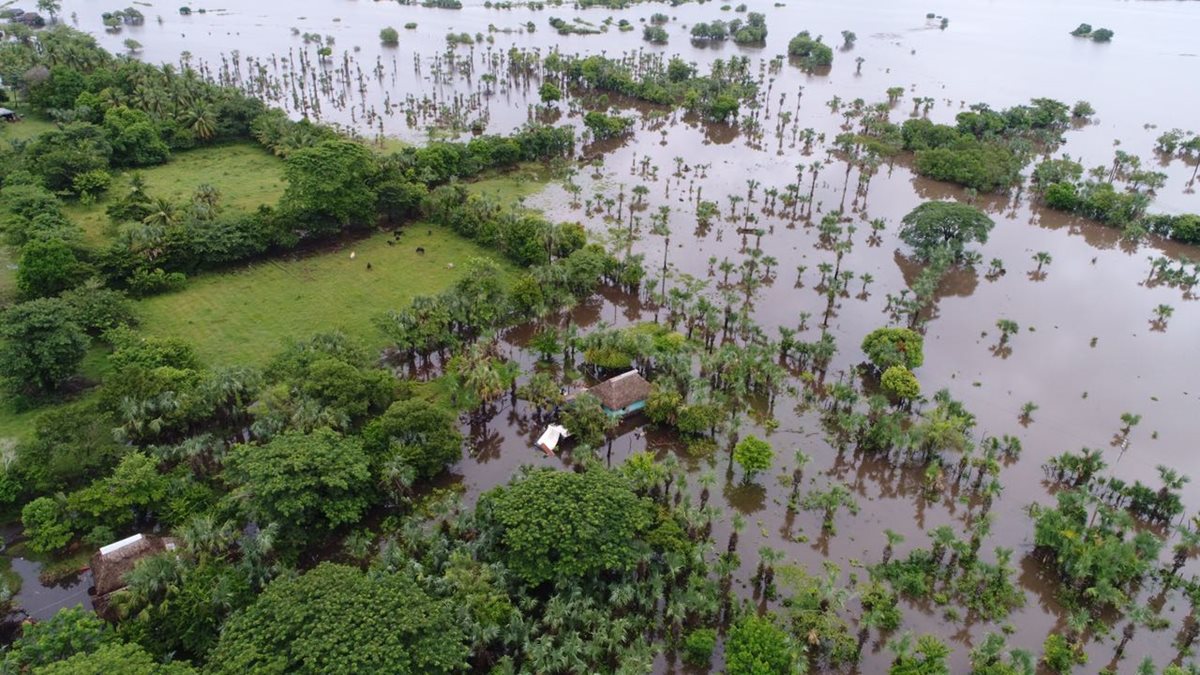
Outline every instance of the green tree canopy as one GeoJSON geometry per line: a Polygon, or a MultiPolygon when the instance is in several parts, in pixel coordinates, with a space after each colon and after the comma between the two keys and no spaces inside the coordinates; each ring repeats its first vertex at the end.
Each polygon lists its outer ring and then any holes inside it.
{"type": "Polygon", "coordinates": [[[631,568],[637,561],[639,548],[638,537],[652,522],[651,504],[635,495],[626,479],[609,470],[597,468],[582,473],[564,472],[547,469],[535,470],[507,486],[495,488],[483,497],[480,508],[487,513],[498,530],[504,558],[509,568],[526,581],[537,584],[561,577],[581,577],[631,568]]]}
{"type": "Polygon", "coordinates": [[[396,457],[415,470],[418,477],[429,478],[440,472],[445,466],[458,460],[461,456],[462,437],[455,425],[455,417],[452,412],[420,399],[394,402],[384,414],[372,421],[363,431],[364,447],[376,462],[386,458],[396,457]]]}
{"type": "Polygon", "coordinates": [[[787,633],[777,626],[771,618],[748,615],[738,620],[730,630],[725,647],[726,672],[730,675],[774,675],[793,672],[796,656],[794,647],[787,633]]]}
{"type": "Polygon", "coordinates": [[[43,298],[20,304],[4,312],[0,317],[0,375],[8,379],[14,390],[36,394],[48,392],[57,388],[75,373],[86,352],[89,342],[85,333],[73,320],[73,313],[65,302],[59,299],[43,298]]]}
{"type": "Polygon", "coordinates": [[[351,225],[369,225],[374,224],[376,196],[369,185],[376,170],[377,160],[371,151],[359,143],[341,138],[323,141],[313,146],[296,151],[287,157],[285,167],[286,189],[281,201],[282,210],[298,220],[297,228],[304,230],[313,229],[318,233],[351,225]]]}
{"type": "Polygon", "coordinates": [[[38,675],[110,675],[114,673],[125,675],[193,675],[198,672],[186,662],[175,661],[168,664],[159,663],[141,647],[135,644],[117,642],[105,644],[93,652],[87,653],[78,653],[62,661],[55,662],[35,670],[38,675]]]}
{"type": "Polygon", "coordinates": [[[747,482],[753,479],[754,475],[770,468],[774,455],[773,451],[769,443],[754,436],[748,436],[738,442],[734,449],[734,459],[743,470],[747,482]]]}
{"type": "Polygon", "coordinates": [[[358,439],[341,437],[326,428],[307,434],[291,431],[278,436],[264,445],[239,444],[230,451],[225,463],[225,478],[233,486],[234,496],[242,501],[248,514],[262,525],[275,522],[302,541],[313,530],[327,530],[340,525],[356,522],[369,504],[371,487],[368,458],[358,439]]]}
{"type": "Polygon", "coordinates": [[[863,338],[861,348],[873,365],[880,370],[885,370],[891,366],[900,365],[910,369],[917,368],[923,364],[923,338],[919,333],[906,328],[885,327],[874,330],[863,338]]]}
{"type": "Polygon", "coordinates": [[[788,54],[793,57],[800,58],[807,67],[832,65],[833,53],[832,48],[822,42],[820,37],[813,39],[808,31],[802,31],[789,41],[788,54]]]}
{"type": "Polygon", "coordinates": [[[22,294],[27,297],[49,297],[71,288],[80,282],[82,275],[86,273],[84,267],[78,260],[72,247],[60,239],[55,238],[39,241],[31,241],[22,248],[17,273],[17,285],[22,294]]]}
{"type": "Polygon", "coordinates": [[[468,651],[451,602],[432,598],[408,575],[387,573],[367,574],[347,566],[325,563],[298,577],[283,577],[270,583],[254,604],[228,621],[209,660],[212,674],[281,673],[445,673],[465,670],[468,651]]]}
{"type": "Polygon", "coordinates": [[[898,399],[911,400],[920,395],[920,385],[918,380],[912,372],[902,365],[892,365],[885,370],[881,378],[881,387],[888,394],[898,399]]]}
{"type": "Polygon", "coordinates": [[[91,653],[106,644],[117,641],[116,635],[109,624],[100,619],[95,613],[80,606],[61,609],[46,621],[27,623],[23,628],[22,633],[4,654],[2,672],[25,672],[30,669],[68,658],[78,653],[91,653]]]}
{"type": "Polygon", "coordinates": [[[975,207],[955,202],[941,201],[930,201],[922,204],[904,216],[899,233],[900,238],[914,249],[917,258],[926,261],[931,260],[938,251],[945,251],[951,255],[953,262],[961,261],[966,251],[966,245],[974,242],[985,243],[994,224],[991,218],[975,207]]]}

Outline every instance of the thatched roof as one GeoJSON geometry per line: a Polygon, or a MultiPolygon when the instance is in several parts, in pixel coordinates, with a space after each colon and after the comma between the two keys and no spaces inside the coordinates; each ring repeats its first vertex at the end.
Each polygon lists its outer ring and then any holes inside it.
{"type": "Polygon", "coordinates": [[[116,544],[107,546],[92,557],[90,565],[93,577],[93,583],[97,599],[126,586],[125,575],[135,567],[138,561],[166,550],[173,550],[177,545],[175,539],[138,535],[116,544]],[[103,551],[118,546],[113,550],[103,551]]]}
{"type": "Polygon", "coordinates": [[[651,386],[635,369],[605,381],[586,390],[599,398],[603,406],[610,410],[620,410],[636,402],[644,400],[650,395],[651,386]]]}

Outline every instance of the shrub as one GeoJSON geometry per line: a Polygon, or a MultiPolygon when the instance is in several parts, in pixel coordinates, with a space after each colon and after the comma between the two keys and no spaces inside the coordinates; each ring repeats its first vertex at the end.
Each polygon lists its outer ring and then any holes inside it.
{"type": "Polygon", "coordinates": [[[881,378],[881,385],[884,391],[893,397],[904,400],[915,399],[920,393],[920,387],[919,382],[913,373],[903,366],[895,365],[886,369],[881,378]]]}
{"type": "Polygon", "coordinates": [[[398,45],[399,39],[398,31],[394,28],[389,26],[382,29],[380,32],[379,36],[382,43],[387,46],[394,46],[398,45]]]}
{"type": "Polygon", "coordinates": [[[56,551],[66,546],[73,536],[73,531],[67,523],[67,518],[63,506],[52,497],[39,497],[24,506],[21,517],[29,548],[36,552],[47,553],[56,551]]]}
{"type": "Polygon", "coordinates": [[[707,666],[710,662],[716,643],[716,630],[709,628],[699,628],[688,633],[684,641],[683,658],[688,664],[699,667],[707,666]]]}
{"type": "Polygon", "coordinates": [[[898,365],[911,369],[917,368],[923,364],[923,337],[918,333],[906,328],[883,327],[875,330],[864,337],[861,347],[876,368],[882,370],[898,365]]]}
{"type": "Polygon", "coordinates": [[[789,56],[800,58],[808,67],[819,66],[828,66],[832,64],[833,58],[833,49],[821,42],[819,36],[816,40],[811,37],[808,31],[802,31],[789,42],[788,51],[789,56]]]}
{"type": "Polygon", "coordinates": [[[748,436],[737,444],[734,449],[734,459],[743,470],[746,481],[750,481],[755,474],[768,470],[772,463],[774,453],[769,443],[753,436],[748,436]]]}
{"type": "Polygon", "coordinates": [[[654,44],[664,44],[668,42],[669,38],[667,31],[660,26],[656,25],[648,25],[644,28],[643,35],[643,39],[654,44]]]}

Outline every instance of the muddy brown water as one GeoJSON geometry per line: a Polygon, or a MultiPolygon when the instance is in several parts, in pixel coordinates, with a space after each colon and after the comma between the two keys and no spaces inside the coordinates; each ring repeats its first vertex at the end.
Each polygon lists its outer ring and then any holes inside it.
{"type": "MultiPolygon", "coordinates": [[[[800,123],[834,138],[843,119],[824,104],[830,99],[880,101],[889,86],[906,87],[891,116],[898,123],[913,113],[912,96],[936,98],[928,116],[943,123],[977,100],[1002,108],[1039,96],[1090,101],[1098,111],[1094,121],[1066,132],[1061,150],[1091,166],[1109,164],[1117,147],[1169,175],[1151,210],[1171,213],[1200,211],[1200,200],[1186,183],[1194,168],[1179,160],[1164,163],[1153,155],[1154,137],[1172,127],[1197,130],[1195,86],[1200,3],[984,1],[789,3],[782,8],[756,2],[771,30],[765,48],[691,45],[686,28],[698,21],[734,17],[714,3],[673,7],[651,2],[622,11],[560,8],[492,10],[475,1],[459,12],[386,3],[271,0],[245,7],[200,3],[211,11],[183,18],[173,6],[143,8],[148,22],[114,34],[103,32],[96,4],[66,0],[62,14],[118,53],[127,37],[144,43],[143,60],[178,62],[181,50],[213,70],[234,53],[261,60],[307,49],[288,27],[335,37],[333,63],[364,72],[367,93],[350,92],[344,105],[322,104],[322,119],[415,142],[425,138],[424,119],[410,127],[401,109],[404,98],[477,96],[480,103],[466,117],[484,117],[489,132],[504,133],[527,120],[537,83],[496,82],[484,96],[483,61],[512,47],[617,56],[637,49],[679,55],[704,67],[715,59],[747,55],[771,88],[760,145],[733,125],[708,125],[649,106],[634,107],[643,119],[634,137],[583,149],[604,163],[580,171],[581,199],[649,186],[643,222],[662,204],[670,208],[672,270],[709,280],[709,256],[740,261],[755,238],[745,239],[724,219],[698,235],[693,189],[728,213],[727,195],[746,195],[748,178],[761,182],[754,212],[765,232],[760,247],[780,263],[754,300],[754,317],[768,328],[797,325],[801,311],[815,316],[802,339],[814,339],[826,298],[815,289],[818,263],[833,262],[833,253],[818,247],[815,227],[760,212],[763,189],[795,182],[795,163],[830,159],[819,146],[809,155],[774,136],[781,92],[800,123]],[[769,75],[763,62],[785,52],[788,39],[805,28],[837,45],[843,28],[859,35],[852,51],[838,51],[828,74],[807,74],[790,64],[769,75]],[[495,43],[457,48],[455,58],[476,64],[473,75],[446,74],[445,33],[488,33],[488,25],[514,29],[530,20],[537,32],[494,33],[495,43]],[[551,17],[630,18],[636,31],[559,37],[545,23],[551,17]],[[669,45],[654,48],[641,41],[641,21],[656,11],[671,15],[669,45]],[[1112,44],[1098,44],[1066,34],[1081,21],[1116,31],[1112,44]],[[706,178],[672,176],[676,156],[690,167],[709,165],[706,178]],[[399,47],[381,48],[376,34],[386,24],[401,30],[399,47]],[[644,179],[635,169],[647,156],[659,179],[644,179]],[[950,19],[946,31],[924,17],[929,11],[950,19]],[[796,265],[807,265],[802,287],[796,286],[796,265]],[[854,58],[866,59],[856,75],[854,58]]],[[[1028,603],[1010,616],[1011,643],[1038,653],[1046,634],[1065,628],[1050,575],[1031,555],[1032,523],[1023,511],[1030,502],[1051,500],[1040,466],[1049,456],[1086,446],[1104,448],[1111,474],[1157,486],[1156,464],[1169,464],[1200,480],[1200,461],[1193,451],[1200,432],[1199,312],[1195,300],[1167,286],[1147,284],[1148,256],[1200,258],[1200,250],[1155,240],[1130,248],[1110,229],[1038,207],[1024,194],[976,199],[998,223],[986,245],[977,247],[984,260],[1003,259],[1008,273],[992,281],[979,274],[954,274],[940,288],[936,316],[926,327],[926,363],[916,371],[927,394],[946,387],[977,416],[979,433],[1016,435],[1025,447],[1020,460],[1006,465],[985,558],[995,546],[1010,547],[1028,603]],[[1011,318],[1021,326],[1008,354],[994,355],[998,318],[1011,318]],[[1124,449],[1112,443],[1125,411],[1143,415],[1124,449]],[[1164,330],[1152,330],[1152,310],[1161,303],[1176,309],[1164,330]],[[1027,428],[1018,424],[1019,408],[1027,400],[1040,406],[1027,428]],[[1031,278],[1039,250],[1053,255],[1043,277],[1031,278]]],[[[744,579],[752,574],[760,546],[769,545],[814,570],[827,558],[851,572],[853,561],[878,561],[887,527],[907,536],[895,555],[928,543],[924,532],[944,523],[962,532],[966,508],[949,495],[929,502],[920,497],[920,476],[873,457],[838,452],[827,444],[815,413],[796,413],[794,400],[775,404],[779,427],[773,434],[747,423],[741,431],[766,436],[779,452],[775,470],[750,490],[731,484],[713,491],[712,503],[747,517],[740,545],[744,579]],[[863,507],[857,516],[838,515],[838,536],[821,538],[817,513],[785,514],[786,488],[774,476],[788,473],[795,447],[815,456],[805,473],[807,485],[846,481],[863,507]]],[[[873,178],[865,205],[849,214],[859,231],[841,267],[856,274],[829,325],[840,347],[829,373],[849,372],[864,358],[857,346],[867,332],[888,322],[885,296],[908,286],[919,272],[894,234],[900,217],[925,199],[968,199],[962,189],[914,176],[902,159],[873,178]],[[878,246],[866,243],[872,217],[888,221],[878,246]],[[859,294],[863,272],[875,277],[865,296],[859,294]]],[[[520,401],[509,402],[488,421],[464,426],[472,447],[453,471],[469,503],[524,464],[566,466],[571,458],[546,458],[530,447],[540,428],[520,401]]],[[[941,607],[906,602],[904,628],[937,634],[953,643],[952,671],[964,672],[968,648],[999,626],[968,617],[948,622],[941,607]]],[[[1158,633],[1140,627],[1117,669],[1127,673],[1146,654],[1162,666],[1176,653],[1171,643],[1188,608],[1181,595],[1172,592],[1161,608],[1173,626],[1158,633]]],[[[653,315],[639,300],[608,292],[574,310],[579,325],[624,324],[653,315]]],[[[610,458],[614,465],[636,450],[679,453],[674,438],[630,420],[612,440],[610,458]]],[[[527,201],[556,219],[579,220],[600,235],[609,225],[576,207],[563,187],[552,186],[527,201]]],[[[845,164],[833,158],[817,179],[817,218],[841,201],[845,164]]],[[[662,263],[663,243],[645,224],[633,250],[645,253],[650,268],[662,263]]],[[[859,671],[885,671],[890,654],[873,633],[859,671]]],[[[1089,643],[1089,673],[1110,663],[1112,639],[1089,643]]],[[[512,357],[531,367],[534,359],[520,348],[528,331],[515,330],[506,343],[512,357]]],[[[693,492],[704,464],[683,456],[693,492]]],[[[559,122],[579,125],[579,110],[564,102],[559,122]]],[[[1200,492],[1191,484],[1184,491],[1190,513],[1200,506],[1200,492]]],[[[725,478],[726,455],[718,451],[714,468],[725,478]]],[[[724,519],[714,535],[723,544],[730,528],[724,519]]],[[[660,673],[682,669],[659,656],[660,673]]],[[[850,173],[850,203],[858,176],[850,173]]],[[[1200,572],[1191,560],[1184,573],[1200,572]]]]}

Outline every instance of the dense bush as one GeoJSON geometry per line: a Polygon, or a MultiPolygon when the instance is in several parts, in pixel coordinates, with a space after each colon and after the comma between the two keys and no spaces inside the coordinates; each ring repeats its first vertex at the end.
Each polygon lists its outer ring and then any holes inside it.
{"type": "Polygon", "coordinates": [[[802,31],[790,40],[788,46],[788,55],[799,59],[807,67],[831,66],[833,59],[833,49],[822,42],[820,37],[813,39],[808,31],[802,31]]]}
{"type": "Polygon", "coordinates": [[[74,320],[70,308],[63,300],[44,298],[17,305],[0,314],[0,377],[6,378],[9,389],[22,394],[39,395],[54,391],[75,374],[85,354],[89,342],[85,333],[74,320]]]}
{"type": "Polygon", "coordinates": [[[368,575],[352,567],[324,563],[302,575],[282,578],[270,583],[254,604],[231,619],[211,656],[212,673],[281,672],[383,672],[403,674],[457,672],[464,669],[468,652],[460,624],[450,601],[429,596],[407,572],[368,575]]]}
{"type": "Polygon", "coordinates": [[[620,474],[596,467],[581,474],[549,470],[535,470],[506,486],[494,489],[482,498],[480,508],[500,529],[500,549],[510,570],[529,583],[537,584],[565,577],[584,577],[631,568],[638,560],[639,536],[651,523],[651,506],[634,493],[620,474]]]}
{"type": "Polygon", "coordinates": [[[918,333],[907,328],[885,327],[874,330],[864,337],[860,347],[876,369],[881,371],[896,365],[904,366],[910,370],[919,367],[924,363],[923,346],[923,337],[918,333]]]}

